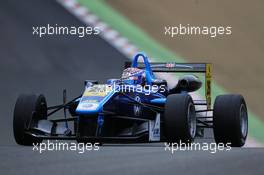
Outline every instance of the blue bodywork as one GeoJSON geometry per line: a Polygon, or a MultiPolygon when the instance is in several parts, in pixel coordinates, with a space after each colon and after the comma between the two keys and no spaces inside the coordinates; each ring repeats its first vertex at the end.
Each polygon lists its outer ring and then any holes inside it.
{"type": "MultiPolygon", "coordinates": [[[[185,75],[179,79],[176,86],[169,88],[165,79],[159,79],[155,77],[154,73],[165,72],[190,72],[205,73],[206,83],[206,98],[208,101],[199,100],[199,102],[194,104],[207,106],[207,110],[201,110],[197,112],[210,111],[210,95],[211,69],[210,64],[190,63],[163,63],[155,62],[150,64],[147,56],[143,53],[137,53],[131,62],[125,62],[125,68],[120,78],[107,80],[106,83],[98,84],[97,80],[85,80],[85,86],[83,94],[67,102],[66,97],[66,90],[63,91],[63,104],[54,106],[47,107],[47,117],[52,115],[60,110],[64,110],[64,119],[39,120],[37,124],[33,123],[26,132],[31,137],[45,139],[75,139],[80,143],[88,141],[92,143],[97,142],[118,142],[139,142],[166,141],[166,117],[168,116],[168,112],[172,114],[179,111],[175,107],[175,101],[170,101],[171,98],[175,99],[179,97],[184,97],[184,104],[188,96],[175,95],[178,94],[187,93],[196,91],[201,87],[202,83],[195,75],[185,75]],[[60,123],[65,121],[65,126],[60,123]],[[68,122],[74,123],[68,126],[68,122]],[[68,113],[72,116],[67,118],[68,113]]],[[[201,121],[205,126],[201,127],[207,127],[211,125],[201,121]]],[[[191,110],[192,105],[188,105],[188,110],[191,110]]],[[[174,119],[174,115],[169,115],[174,119]]],[[[44,101],[41,105],[45,106],[44,101]]],[[[45,98],[41,96],[45,102],[45,98]]],[[[171,126],[167,126],[170,130],[171,126]]]]}
{"type": "MultiPolygon", "coordinates": [[[[151,92],[150,89],[146,90],[147,89],[143,89],[139,92],[129,92],[121,93],[118,91],[115,83],[119,82],[121,81],[117,79],[112,79],[108,80],[109,84],[105,84],[95,85],[97,87],[102,86],[105,91],[108,87],[112,89],[105,93],[90,92],[93,87],[86,87],[85,91],[82,96],[79,100],[79,103],[75,112],[79,115],[87,115],[87,116],[91,115],[98,114],[104,110],[104,108],[109,108],[114,109],[114,112],[121,113],[125,113],[134,116],[139,115],[135,111],[135,101],[139,101],[141,103],[153,104],[158,105],[164,105],[166,101],[166,97],[163,93],[155,92],[151,92]],[[128,104],[134,104],[134,105],[126,105],[128,104]]],[[[134,58],[131,67],[136,68],[138,67],[138,62],[140,58],[142,58],[145,66],[146,85],[151,86],[156,78],[151,69],[150,64],[146,55],[142,53],[137,53],[134,58]]],[[[132,86],[137,87],[137,84],[133,84],[132,86]]],[[[123,86],[126,84],[122,84],[123,86]]],[[[131,83],[130,86],[131,88],[131,83]]]]}
{"type": "Polygon", "coordinates": [[[135,56],[132,63],[132,67],[137,68],[138,66],[138,62],[139,58],[143,58],[144,64],[145,64],[146,80],[148,85],[152,85],[152,83],[155,78],[155,76],[152,71],[151,68],[150,64],[146,55],[142,53],[139,53],[136,55],[135,56]]]}

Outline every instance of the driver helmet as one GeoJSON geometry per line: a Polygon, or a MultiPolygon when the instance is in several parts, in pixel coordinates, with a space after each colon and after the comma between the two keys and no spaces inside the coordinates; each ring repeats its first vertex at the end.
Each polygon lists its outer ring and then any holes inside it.
{"type": "Polygon", "coordinates": [[[131,68],[127,68],[123,71],[121,79],[122,79],[122,80],[125,84],[136,85],[138,84],[143,85],[145,84],[145,76],[146,78],[145,70],[139,69],[140,68],[135,68],[129,67],[131,68]]]}

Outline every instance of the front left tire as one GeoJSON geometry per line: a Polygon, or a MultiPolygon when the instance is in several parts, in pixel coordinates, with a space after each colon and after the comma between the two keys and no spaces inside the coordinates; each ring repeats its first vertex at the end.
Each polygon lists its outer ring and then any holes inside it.
{"type": "Polygon", "coordinates": [[[195,107],[192,99],[190,95],[188,94],[173,94],[168,96],[166,102],[165,106],[164,119],[165,132],[166,136],[168,142],[179,142],[188,143],[193,141],[195,137],[196,131],[196,120],[195,107]]]}

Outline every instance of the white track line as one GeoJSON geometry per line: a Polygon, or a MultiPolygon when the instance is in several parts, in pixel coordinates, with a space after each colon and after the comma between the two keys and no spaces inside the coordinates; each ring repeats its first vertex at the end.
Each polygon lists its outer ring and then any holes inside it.
{"type": "MultiPolygon", "coordinates": [[[[99,35],[106,41],[129,59],[132,59],[135,54],[139,51],[138,47],[131,43],[127,38],[122,36],[119,32],[113,29],[106,23],[100,20],[95,14],[91,13],[87,7],[85,7],[80,4],[75,0],[57,0],[57,2],[67,9],[67,10],[75,16],[81,21],[88,26],[95,27],[99,27],[100,33],[99,35]]],[[[248,147],[260,147],[264,145],[262,145],[252,138],[248,138],[245,146],[248,147]]],[[[176,81],[174,76],[165,75],[161,75],[164,79],[169,80],[169,85],[171,85],[176,81]]],[[[191,94],[194,99],[202,99],[202,98],[198,93],[193,93],[191,94]]],[[[153,60],[150,57],[150,61],[153,60]]]]}

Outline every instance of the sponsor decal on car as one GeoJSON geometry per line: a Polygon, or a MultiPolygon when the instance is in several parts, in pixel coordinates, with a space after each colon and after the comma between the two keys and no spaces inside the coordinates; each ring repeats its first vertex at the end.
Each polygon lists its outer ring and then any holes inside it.
{"type": "Polygon", "coordinates": [[[149,141],[160,141],[160,116],[159,112],[156,116],[156,119],[152,121],[149,122],[149,141]]]}
{"type": "MultiPolygon", "coordinates": [[[[142,110],[140,105],[139,104],[135,104],[134,107],[134,115],[136,116],[140,116],[142,110]]],[[[136,100],[134,101],[141,102],[141,98],[138,96],[137,95],[134,99],[136,100]]]]}

